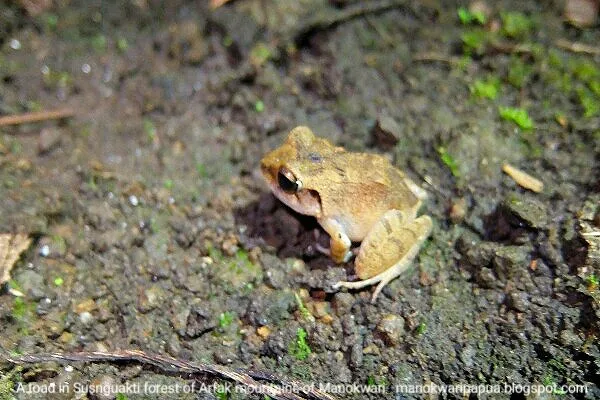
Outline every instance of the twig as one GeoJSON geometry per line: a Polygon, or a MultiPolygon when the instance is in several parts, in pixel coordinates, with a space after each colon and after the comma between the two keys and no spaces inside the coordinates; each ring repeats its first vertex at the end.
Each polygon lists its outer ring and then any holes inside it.
{"type": "Polygon", "coordinates": [[[502,171],[512,178],[518,185],[537,193],[542,193],[544,185],[543,182],[527,173],[505,162],[502,166],[502,171]]]}
{"type": "Polygon", "coordinates": [[[0,126],[15,125],[34,122],[37,122],[54,119],[60,119],[70,117],[74,115],[73,109],[66,108],[52,111],[47,111],[33,112],[8,116],[0,117],[0,126]]]}
{"type": "Polygon", "coordinates": [[[185,361],[162,355],[145,353],[137,350],[125,350],[113,352],[88,352],[66,353],[52,353],[14,356],[0,355],[9,362],[16,364],[51,362],[65,363],[70,362],[100,362],[133,361],[143,364],[149,364],[167,372],[199,374],[206,374],[230,380],[246,386],[254,393],[264,394],[276,399],[295,400],[315,399],[320,400],[335,400],[335,397],[321,391],[308,384],[293,380],[287,381],[270,374],[239,369],[235,370],[219,365],[185,361]],[[257,380],[267,380],[269,383],[262,383],[257,380]],[[302,392],[304,396],[297,394],[302,392]]]}
{"type": "Polygon", "coordinates": [[[413,58],[413,62],[437,62],[446,63],[452,65],[460,65],[461,59],[457,57],[447,56],[439,53],[433,52],[423,52],[421,53],[417,53],[413,58]]]}
{"type": "Polygon", "coordinates": [[[306,22],[299,24],[297,29],[295,29],[291,36],[296,43],[302,42],[311,34],[316,31],[325,30],[330,29],[344,22],[363,16],[375,13],[383,12],[394,8],[407,7],[407,0],[375,0],[368,2],[358,2],[347,7],[340,11],[338,10],[327,12],[323,12],[319,13],[312,18],[306,20],[306,22]]]}
{"type": "Polygon", "coordinates": [[[576,53],[581,53],[593,55],[600,55],[600,48],[576,42],[571,42],[564,39],[560,39],[555,42],[557,47],[576,53]]]}

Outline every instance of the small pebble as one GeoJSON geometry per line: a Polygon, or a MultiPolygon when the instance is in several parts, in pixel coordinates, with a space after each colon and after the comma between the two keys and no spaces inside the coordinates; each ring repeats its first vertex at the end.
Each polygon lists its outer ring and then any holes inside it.
{"type": "Polygon", "coordinates": [[[60,144],[61,138],[61,131],[56,128],[45,128],[40,131],[38,139],[38,153],[43,154],[48,152],[60,144]]]}
{"type": "Polygon", "coordinates": [[[393,314],[387,314],[380,320],[376,328],[379,334],[381,334],[383,338],[388,345],[397,345],[401,340],[403,336],[404,332],[404,327],[405,323],[404,319],[400,316],[393,314]]]}
{"type": "Polygon", "coordinates": [[[11,39],[9,43],[9,46],[14,50],[18,50],[22,48],[20,41],[16,39],[11,39]]]}
{"type": "Polygon", "coordinates": [[[136,206],[139,204],[139,201],[137,197],[138,196],[132,195],[129,196],[129,201],[131,205],[135,207],[136,206]]]}
{"type": "Polygon", "coordinates": [[[47,257],[50,253],[50,248],[48,245],[44,245],[40,248],[39,253],[42,257],[47,257]]]}
{"type": "Polygon", "coordinates": [[[81,321],[84,325],[88,325],[93,321],[93,317],[91,313],[87,312],[84,312],[79,315],[80,322],[81,321]]]}

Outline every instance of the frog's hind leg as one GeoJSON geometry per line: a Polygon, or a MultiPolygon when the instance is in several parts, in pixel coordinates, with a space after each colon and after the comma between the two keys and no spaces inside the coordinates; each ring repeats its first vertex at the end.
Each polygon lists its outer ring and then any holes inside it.
{"type": "Polygon", "coordinates": [[[413,211],[404,212],[397,210],[390,210],[382,216],[362,242],[359,253],[355,261],[355,269],[360,281],[350,282],[337,282],[333,288],[345,287],[351,289],[358,289],[378,283],[377,287],[372,297],[372,302],[374,302],[383,288],[391,281],[400,275],[409,267],[432,230],[432,221],[427,215],[415,219],[413,211]]]}

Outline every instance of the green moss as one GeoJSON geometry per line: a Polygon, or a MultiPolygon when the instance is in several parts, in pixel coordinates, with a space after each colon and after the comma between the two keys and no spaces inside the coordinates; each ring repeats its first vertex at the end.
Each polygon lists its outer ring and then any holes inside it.
{"type": "Polygon", "coordinates": [[[508,82],[515,87],[519,89],[523,87],[528,80],[532,72],[532,67],[526,64],[519,58],[513,57],[509,66],[509,70],[507,78],[508,82]]]}
{"type": "Polygon", "coordinates": [[[470,90],[472,95],[478,98],[496,99],[500,88],[500,80],[496,77],[491,76],[486,80],[477,80],[470,86],[470,90]]]}
{"type": "Polygon", "coordinates": [[[264,111],[265,107],[264,102],[261,100],[257,100],[255,104],[255,110],[260,113],[264,111]]]}
{"type": "Polygon", "coordinates": [[[296,336],[296,340],[290,343],[288,348],[289,354],[298,360],[304,360],[310,355],[312,351],[306,341],[307,333],[304,329],[300,327],[297,330],[296,336]]]}
{"type": "Polygon", "coordinates": [[[143,129],[149,141],[152,142],[156,139],[157,131],[156,127],[151,119],[145,118],[143,120],[143,129]]]}
{"type": "Polygon", "coordinates": [[[59,287],[63,285],[64,283],[64,279],[61,277],[56,277],[54,280],[54,284],[59,287]]]}
{"type": "Polygon", "coordinates": [[[529,116],[526,110],[520,108],[508,107],[504,107],[500,106],[499,109],[500,115],[503,119],[514,122],[516,124],[523,130],[529,130],[533,128],[533,122],[529,116]]]}
{"type": "Polygon", "coordinates": [[[48,70],[43,75],[43,81],[45,86],[49,89],[64,88],[69,87],[73,84],[73,79],[70,73],[64,71],[60,71],[48,70]]]}
{"type": "Polygon", "coordinates": [[[255,264],[249,259],[248,254],[245,250],[239,249],[233,257],[226,257],[220,250],[210,245],[207,248],[209,257],[213,259],[215,264],[214,268],[217,272],[216,279],[223,285],[222,289],[228,293],[239,293],[241,291],[248,293],[252,291],[254,287],[253,282],[259,282],[262,278],[262,270],[259,264],[255,264]]]}
{"type": "Polygon", "coordinates": [[[123,38],[119,38],[116,43],[116,47],[119,52],[123,53],[128,49],[129,45],[127,39],[123,38]]]}
{"type": "Polygon", "coordinates": [[[26,316],[28,309],[28,308],[24,300],[20,297],[16,297],[13,303],[12,316],[15,320],[19,321],[23,320],[26,316]]]}
{"type": "Polygon", "coordinates": [[[475,11],[473,12],[464,7],[460,7],[457,11],[458,18],[463,25],[467,25],[476,23],[477,24],[484,25],[486,22],[486,17],[484,13],[480,11],[475,11]]]}
{"type": "Polygon", "coordinates": [[[594,78],[596,79],[591,80],[588,82],[588,86],[593,93],[597,96],[600,97],[600,79],[594,78]]]}
{"type": "Polygon", "coordinates": [[[446,148],[442,146],[439,146],[437,150],[441,160],[449,169],[451,173],[454,177],[459,177],[460,175],[458,165],[455,159],[448,153],[446,148]]]}
{"type": "Polygon", "coordinates": [[[58,17],[56,14],[50,13],[45,13],[39,16],[42,23],[47,31],[55,31],[57,27],[58,23],[58,17]]]}
{"type": "Polygon", "coordinates": [[[586,277],[585,280],[589,286],[597,287],[600,283],[600,279],[594,274],[592,272],[592,274],[586,277]]]}
{"type": "Polygon", "coordinates": [[[209,244],[207,248],[208,256],[215,261],[220,261],[224,259],[222,252],[217,248],[209,244]]]}
{"type": "Polygon", "coordinates": [[[126,395],[122,393],[117,393],[115,399],[118,400],[126,400],[128,399],[126,395]]]}
{"type": "Polygon", "coordinates": [[[473,60],[469,55],[465,55],[461,57],[457,64],[457,68],[461,70],[462,71],[466,71],[468,67],[472,64],[473,60]]]}
{"type": "Polygon", "coordinates": [[[250,59],[252,64],[256,66],[262,66],[273,57],[273,53],[271,48],[269,48],[266,44],[262,42],[258,42],[250,51],[250,59]]]}
{"type": "Polygon", "coordinates": [[[552,394],[559,395],[564,395],[567,393],[563,390],[557,387],[558,385],[553,375],[549,373],[542,378],[542,383],[545,387],[546,386],[554,387],[553,392],[552,394]]]}
{"type": "Polygon", "coordinates": [[[314,318],[310,312],[303,303],[302,300],[296,291],[294,294],[297,305],[299,310],[303,317],[307,320],[314,320],[314,318]]]}
{"type": "Polygon", "coordinates": [[[22,373],[23,367],[21,366],[16,366],[11,370],[6,373],[0,374],[0,399],[15,399],[13,389],[17,383],[22,381],[21,371],[22,373]]]}
{"type": "Polygon", "coordinates": [[[581,86],[576,89],[577,95],[580,103],[583,108],[584,112],[584,117],[589,118],[594,117],[600,114],[600,100],[598,96],[594,95],[594,93],[585,87],[581,86]]]}
{"type": "Polygon", "coordinates": [[[203,178],[207,178],[208,176],[207,170],[205,165],[201,163],[197,163],[196,166],[196,170],[200,177],[203,178]]]}
{"type": "Polygon", "coordinates": [[[371,375],[369,375],[367,379],[367,385],[370,386],[387,386],[388,383],[385,377],[381,377],[377,378],[371,375]]]}
{"type": "Polygon", "coordinates": [[[425,333],[427,329],[427,326],[425,322],[421,322],[416,328],[416,333],[419,335],[421,335],[425,333]]]}
{"type": "Polygon", "coordinates": [[[504,36],[515,39],[521,39],[525,37],[529,34],[532,29],[534,25],[531,18],[522,13],[518,12],[505,12],[501,13],[502,27],[501,31],[504,36]]]}
{"type": "Polygon", "coordinates": [[[564,65],[564,61],[562,53],[558,50],[553,48],[548,51],[548,58],[547,58],[549,66],[554,68],[557,69],[563,69],[564,65]]]}
{"type": "Polygon", "coordinates": [[[463,43],[463,49],[466,54],[483,54],[489,41],[488,33],[482,29],[472,29],[465,32],[461,35],[461,39],[463,43]]]}
{"type": "Polygon", "coordinates": [[[99,34],[91,38],[91,44],[94,50],[98,52],[102,52],[106,49],[107,43],[107,38],[103,34],[99,34]]]}
{"type": "Polygon", "coordinates": [[[28,335],[28,327],[31,321],[35,314],[35,303],[26,302],[22,297],[16,297],[13,302],[13,306],[11,315],[17,324],[19,331],[22,335],[28,335]]]}
{"type": "Polygon", "coordinates": [[[228,391],[223,387],[219,387],[215,392],[215,397],[219,400],[226,400],[230,398],[228,391]]]}
{"type": "Polygon", "coordinates": [[[228,312],[221,313],[219,316],[219,326],[221,329],[225,329],[231,325],[235,317],[235,313],[227,311],[228,312]]]}
{"type": "Polygon", "coordinates": [[[600,76],[600,71],[595,63],[585,58],[576,58],[571,60],[568,64],[569,71],[573,73],[576,78],[581,80],[585,82],[588,82],[594,79],[598,79],[600,76]]]}

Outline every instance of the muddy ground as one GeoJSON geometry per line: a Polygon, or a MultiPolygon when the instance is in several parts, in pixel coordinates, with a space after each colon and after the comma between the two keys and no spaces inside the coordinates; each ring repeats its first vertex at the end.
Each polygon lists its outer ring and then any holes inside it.
{"type": "MultiPolygon", "coordinates": [[[[38,15],[29,15],[18,2],[3,2],[0,11],[0,116],[70,107],[75,116],[64,120],[0,127],[0,232],[25,232],[35,240],[16,265],[0,297],[0,347],[13,354],[134,349],[196,361],[267,372],[313,384],[355,384],[383,388],[379,394],[333,393],[340,398],[423,398],[398,385],[495,385],[504,392],[479,398],[524,398],[523,394],[506,392],[504,385],[544,385],[554,392],[530,398],[598,398],[600,269],[598,258],[600,119],[599,29],[576,29],[563,21],[563,2],[488,1],[484,22],[458,18],[458,8],[469,4],[449,1],[284,1],[236,0],[213,11],[203,2],[149,1],[59,1],[38,15]],[[411,271],[386,287],[375,304],[369,302],[372,289],[336,292],[330,285],[352,274],[352,264],[337,266],[314,249],[316,221],[295,214],[273,198],[261,180],[256,166],[263,154],[281,143],[289,130],[300,123],[349,150],[384,153],[430,194],[421,212],[432,216],[435,227],[411,271]],[[523,188],[500,170],[505,161],[544,182],[541,194],[523,188]],[[500,112],[502,107],[526,109],[533,126],[520,119],[521,126],[500,112]],[[569,394],[565,385],[585,385],[588,394],[569,394]],[[372,138],[379,125],[386,140],[372,138]]],[[[18,366],[1,362],[0,398],[34,398],[38,395],[11,391],[23,383],[142,384],[191,384],[193,377],[168,373],[135,363],[45,364],[18,366]]],[[[210,391],[175,396],[179,398],[234,399],[245,395],[210,391]]],[[[73,389],[48,398],[114,398],[73,389]]],[[[163,398],[159,394],[122,392],[117,398],[163,398]]],[[[199,375],[196,382],[226,382],[199,375]]]]}

